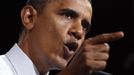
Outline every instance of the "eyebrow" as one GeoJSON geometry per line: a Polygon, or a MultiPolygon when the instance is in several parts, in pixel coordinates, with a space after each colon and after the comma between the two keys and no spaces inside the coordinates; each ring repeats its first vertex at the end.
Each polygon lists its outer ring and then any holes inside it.
{"type": "MultiPolygon", "coordinates": [[[[75,16],[75,18],[80,16],[75,10],[68,8],[63,8],[65,9],[60,9],[60,13],[62,14],[63,13],[68,13],[72,15],[74,18],[75,16]]],[[[89,25],[88,32],[90,30],[91,26],[91,22],[86,19],[83,20],[86,21],[89,25]]]]}
{"type": "Polygon", "coordinates": [[[62,13],[66,12],[64,13],[69,13],[70,14],[74,17],[78,17],[79,15],[75,10],[68,8],[64,8],[66,9],[60,9],[61,14],[62,13]]]}

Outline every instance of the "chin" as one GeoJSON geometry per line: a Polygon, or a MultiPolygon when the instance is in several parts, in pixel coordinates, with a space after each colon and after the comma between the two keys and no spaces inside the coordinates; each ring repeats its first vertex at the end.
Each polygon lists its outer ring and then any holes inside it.
{"type": "Polygon", "coordinates": [[[67,66],[65,65],[60,64],[58,65],[53,66],[55,67],[50,68],[50,70],[61,70],[65,68],[67,66]]]}

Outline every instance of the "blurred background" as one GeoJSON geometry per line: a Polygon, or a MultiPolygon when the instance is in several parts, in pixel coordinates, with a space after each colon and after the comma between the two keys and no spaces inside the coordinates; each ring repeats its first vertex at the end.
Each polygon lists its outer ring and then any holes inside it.
{"type": "MultiPolygon", "coordinates": [[[[87,36],[89,37],[94,36],[98,34],[105,33],[109,32],[122,31],[125,33],[125,37],[124,38],[117,41],[111,42],[109,43],[111,47],[110,53],[110,57],[108,61],[108,64],[105,70],[106,71],[111,73],[114,75],[134,75],[133,71],[134,71],[134,31],[134,1],[130,0],[92,0],[93,12],[92,26],[91,31],[87,36]]],[[[19,33],[21,29],[20,16],[20,10],[24,4],[25,2],[25,0],[10,0],[6,1],[2,0],[0,6],[0,28],[0,54],[3,54],[7,52],[18,40],[19,33]]]]}

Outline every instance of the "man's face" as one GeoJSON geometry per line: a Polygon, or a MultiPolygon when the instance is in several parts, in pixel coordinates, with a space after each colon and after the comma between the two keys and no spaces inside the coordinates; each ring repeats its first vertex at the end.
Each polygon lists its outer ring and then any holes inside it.
{"type": "Polygon", "coordinates": [[[64,68],[70,59],[79,49],[85,38],[85,35],[90,27],[92,13],[92,9],[90,3],[89,4],[88,0],[53,0],[52,2],[48,3],[48,5],[43,9],[41,14],[39,15],[38,16],[34,24],[34,26],[32,30],[30,32],[30,41],[32,50],[36,53],[35,55],[40,59],[45,62],[47,62],[53,67],[57,67],[64,68]]]}

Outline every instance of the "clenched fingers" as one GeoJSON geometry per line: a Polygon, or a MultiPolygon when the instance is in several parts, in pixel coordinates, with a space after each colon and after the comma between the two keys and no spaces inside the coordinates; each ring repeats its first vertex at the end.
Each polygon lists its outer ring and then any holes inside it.
{"type": "Polygon", "coordinates": [[[109,49],[110,49],[108,44],[106,43],[102,43],[104,44],[89,45],[88,43],[85,47],[83,46],[82,58],[83,56],[85,63],[85,67],[86,65],[89,69],[94,70],[103,70],[105,68],[107,60],[108,60],[109,56],[109,49]]]}
{"type": "Polygon", "coordinates": [[[94,61],[107,61],[109,57],[108,53],[98,53],[100,52],[96,53],[88,53],[86,51],[84,55],[87,60],[94,61]]]}
{"type": "Polygon", "coordinates": [[[96,61],[87,60],[86,62],[88,65],[90,70],[95,71],[97,71],[105,69],[107,63],[105,62],[107,61],[98,61],[100,60],[96,61]]]}
{"type": "Polygon", "coordinates": [[[110,48],[110,46],[106,43],[99,44],[93,45],[92,45],[85,43],[83,46],[83,50],[89,52],[97,52],[95,51],[100,52],[104,52],[108,53],[110,48]]]}

